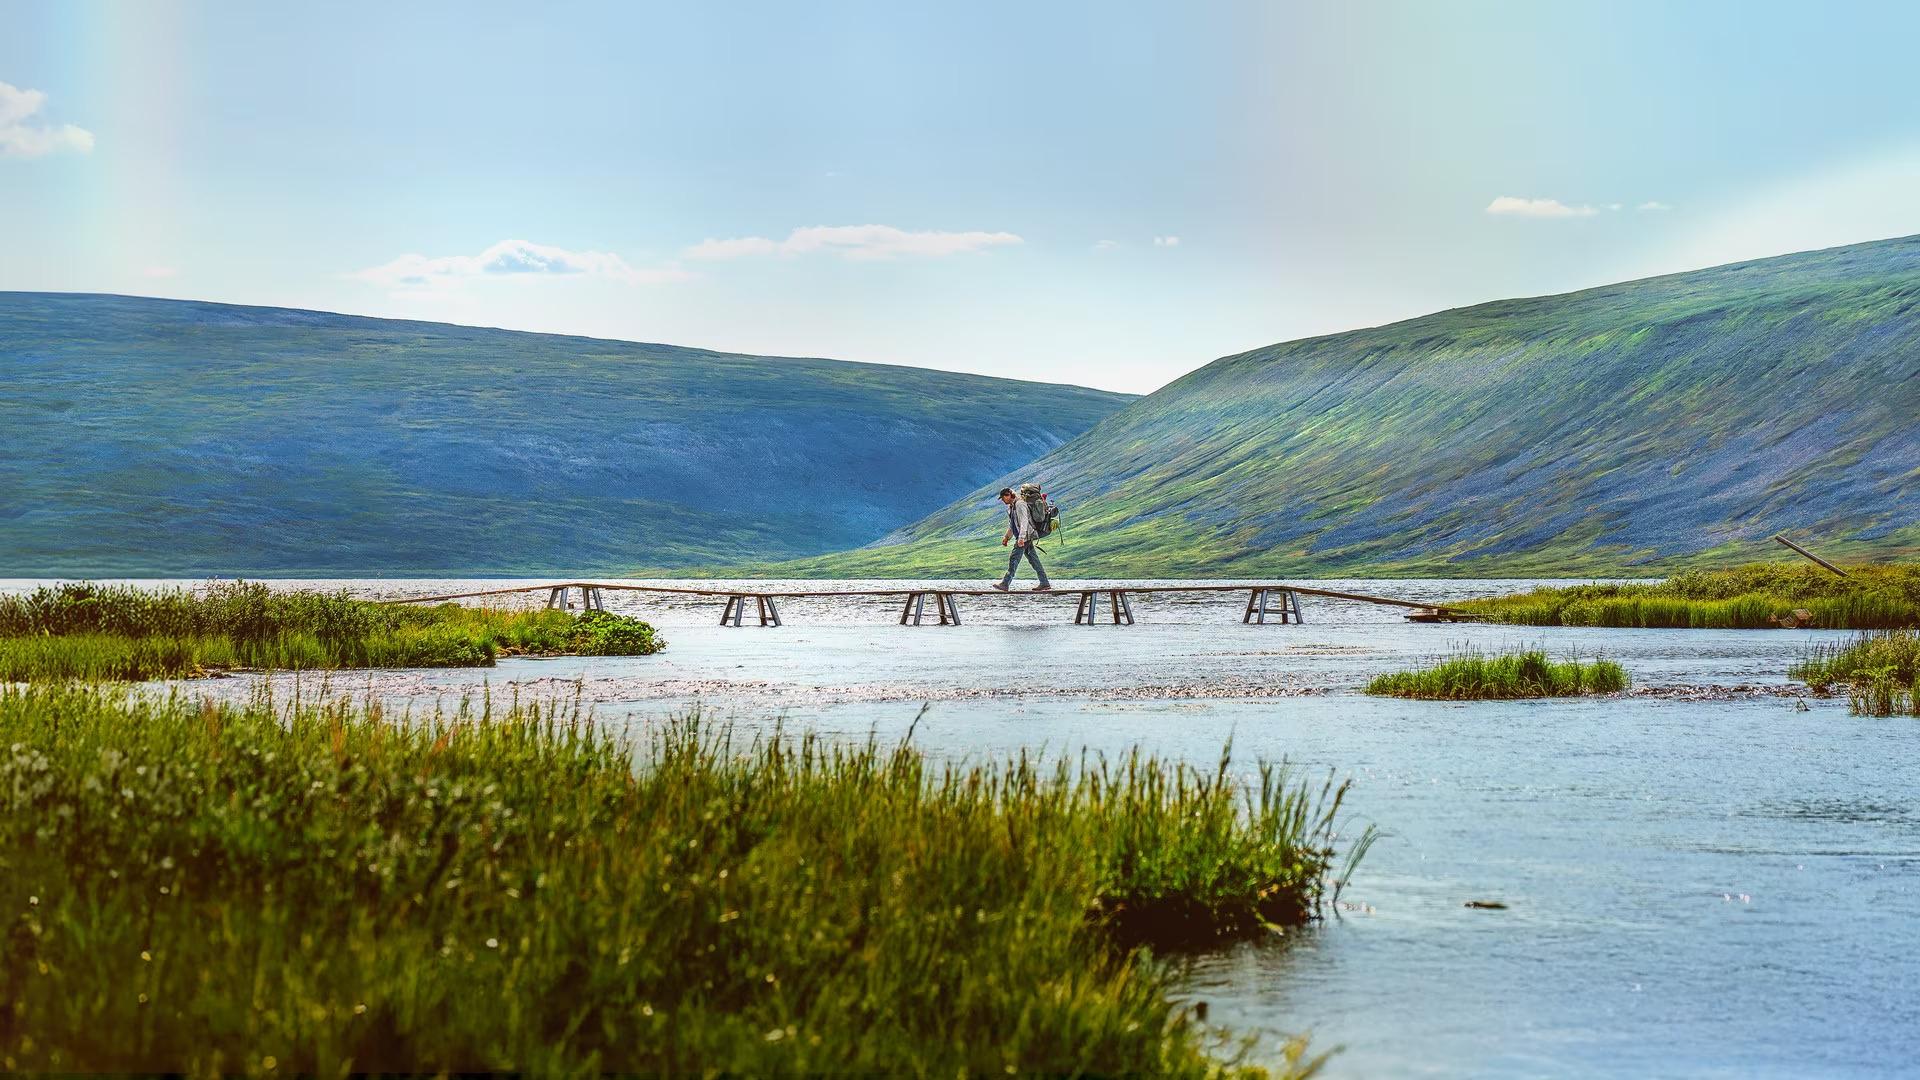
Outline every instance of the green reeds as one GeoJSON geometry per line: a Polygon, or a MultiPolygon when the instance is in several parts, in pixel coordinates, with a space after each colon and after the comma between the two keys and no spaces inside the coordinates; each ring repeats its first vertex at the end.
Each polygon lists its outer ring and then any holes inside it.
{"type": "Polygon", "coordinates": [[[653,627],[639,620],[595,611],[576,617],[560,611],[504,611],[445,604],[432,607],[374,604],[338,594],[272,591],[260,583],[214,582],[198,592],[71,584],[0,599],[0,682],[67,678],[131,680],[190,676],[240,668],[293,670],[331,668],[488,666],[502,653],[644,655],[665,647],[653,627]]]}
{"type": "MultiPolygon", "coordinates": [[[[517,705],[505,713],[391,717],[371,705],[215,705],[69,684],[0,690],[0,913],[11,922],[0,968],[0,1066],[8,1070],[318,1074],[506,1070],[527,1072],[1242,1075],[1248,1051],[1174,1004],[1174,971],[1129,943],[1243,934],[1317,913],[1336,867],[1334,820],[1345,786],[1306,786],[1271,768],[1250,788],[1235,782],[1226,761],[1210,773],[1131,755],[1116,764],[936,764],[908,746],[836,745],[810,737],[739,738],[692,720],[657,727],[636,757],[572,709],[517,705]]],[[[1307,1075],[1315,1065],[1298,1042],[1273,1053],[1285,1075],[1307,1075]]],[[[1365,833],[1346,842],[1348,866],[1367,845],[1365,833]]]]}
{"type": "Polygon", "coordinates": [[[1435,700],[1488,700],[1560,697],[1623,692],[1630,684],[1629,677],[1618,663],[1601,658],[1585,664],[1575,660],[1555,663],[1542,649],[1490,656],[1471,650],[1458,652],[1431,668],[1385,674],[1370,680],[1364,692],[1373,695],[1435,700]]]}
{"type": "Polygon", "coordinates": [[[1788,671],[1791,677],[1805,682],[1824,695],[1844,686],[1852,713],[1880,717],[1899,715],[1920,716],[1920,633],[1908,630],[1865,633],[1846,645],[1818,646],[1788,671]]]}
{"type": "Polygon", "coordinates": [[[1464,602],[1456,606],[1510,624],[1646,628],[1749,629],[1789,626],[1878,629],[1920,626],[1920,566],[1867,566],[1850,568],[1846,579],[1817,567],[1765,562],[1715,571],[1686,571],[1659,583],[1542,588],[1526,594],[1464,602]]]}

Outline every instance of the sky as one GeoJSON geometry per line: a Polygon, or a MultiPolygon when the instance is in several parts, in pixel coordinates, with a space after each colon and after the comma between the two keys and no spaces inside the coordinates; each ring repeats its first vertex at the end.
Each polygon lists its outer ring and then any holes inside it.
{"type": "Polygon", "coordinates": [[[1493,299],[1540,294],[1798,250],[1920,232],[1920,128],[1910,43],[1920,39],[1920,5],[1908,3],[1522,2],[779,4],[92,3],[0,1],[0,290],[108,292],[299,307],[788,355],[825,356],[1147,392],[1223,354],[1493,299]]]}

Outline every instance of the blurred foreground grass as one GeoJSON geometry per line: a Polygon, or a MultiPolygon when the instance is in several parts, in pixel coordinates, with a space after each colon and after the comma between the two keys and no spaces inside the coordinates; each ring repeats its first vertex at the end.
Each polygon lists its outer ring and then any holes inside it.
{"type": "MultiPolygon", "coordinates": [[[[914,749],[777,736],[743,741],[693,718],[655,728],[632,753],[570,707],[516,705],[504,713],[393,717],[371,704],[213,703],[69,683],[0,689],[0,1068],[19,1070],[346,1075],[350,1071],[708,1072],[1037,1073],[1185,1076],[1253,1074],[1248,1045],[1207,1029],[1173,1001],[1173,971],[1135,944],[1188,945],[1260,934],[1317,916],[1373,836],[1337,836],[1345,785],[1309,783],[1267,766],[1253,780],[1149,759],[938,765],[914,749]]],[[[1316,1065],[1298,1041],[1266,1055],[1286,1075],[1307,1075],[1316,1065]]]]}

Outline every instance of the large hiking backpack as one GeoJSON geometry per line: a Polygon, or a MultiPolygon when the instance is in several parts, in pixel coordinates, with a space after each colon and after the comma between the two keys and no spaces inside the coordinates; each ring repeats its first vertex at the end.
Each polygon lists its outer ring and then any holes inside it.
{"type": "Polygon", "coordinates": [[[1026,504],[1035,536],[1044,538],[1051,535],[1059,528],[1059,508],[1051,503],[1039,484],[1029,482],[1020,485],[1017,495],[1026,504]]]}

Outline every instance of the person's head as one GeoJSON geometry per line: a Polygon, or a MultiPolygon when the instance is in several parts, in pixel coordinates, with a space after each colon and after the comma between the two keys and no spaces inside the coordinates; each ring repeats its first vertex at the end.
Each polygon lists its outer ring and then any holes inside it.
{"type": "Polygon", "coordinates": [[[1004,488],[999,492],[999,497],[1003,504],[1011,505],[1014,501],[1016,497],[1014,491],[1010,488],[1004,488]]]}

